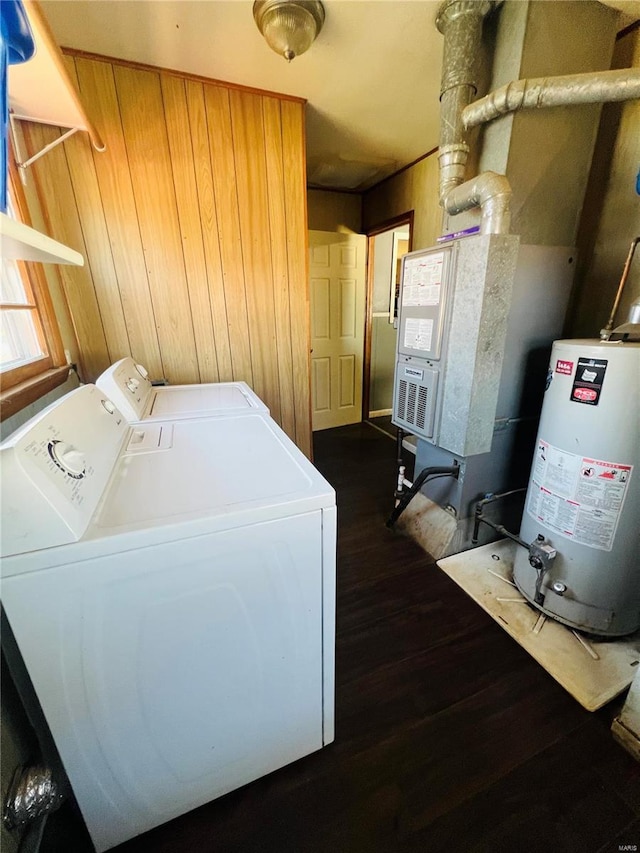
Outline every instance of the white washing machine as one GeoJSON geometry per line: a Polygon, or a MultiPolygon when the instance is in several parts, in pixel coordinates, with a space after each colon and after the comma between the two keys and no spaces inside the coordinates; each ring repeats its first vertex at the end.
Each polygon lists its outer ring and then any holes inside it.
{"type": "Polygon", "coordinates": [[[261,412],[268,415],[270,410],[245,382],[212,383],[168,386],[153,386],[144,367],[135,363],[132,358],[126,357],[115,363],[98,377],[96,384],[115,405],[130,423],[145,421],[211,416],[219,414],[261,412]]]}
{"type": "Polygon", "coordinates": [[[98,853],[327,745],[334,738],[334,684],[336,512],[334,491],[270,417],[258,414],[150,423],[132,430],[96,386],[83,386],[56,403],[0,445],[2,468],[2,604],[98,853]]]}

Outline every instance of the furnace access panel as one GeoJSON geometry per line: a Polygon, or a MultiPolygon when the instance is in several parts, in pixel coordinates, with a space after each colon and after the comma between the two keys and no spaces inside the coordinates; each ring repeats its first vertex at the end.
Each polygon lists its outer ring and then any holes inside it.
{"type": "Polygon", "coordinates": [[[446,349],[446,319],[451,293],[456,244],[412,252],[404,256],[402,263],[396,364],[392,421],[395,425],[428,440],[434,441],[437,421],[438,386],[441,381],[442,360],[446,349]]]}

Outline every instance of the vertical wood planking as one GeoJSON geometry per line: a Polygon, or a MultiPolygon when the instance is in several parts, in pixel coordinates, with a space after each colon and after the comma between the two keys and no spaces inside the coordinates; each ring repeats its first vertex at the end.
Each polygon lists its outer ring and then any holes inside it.
{"type": "Polygon", "coordinates": [[[113,66],[106,62],[76,58],[76,69],[81,95],[92,108],[92,114],[106,144],[105,152],[92,152],[111,247],[111,251],[131,347],[131,355],[146,367],[153,379],[162,378],[164,374],[140,235],[139,225],[128,166],[113,75],[113,66]]]}
{"type": "Polygon", "coordinates": [[[223,273],[227,318],[231,348],[233,379],[245,381],[255,389],[252,365],[252,351],[248,322],[242,245],[241,241],[235,164],[228,89],[208,84],[204,88],[214,185],[223,273]]]}
{"type": "Polygon", "coordinates": [[[232,90],[229,93],[236,172],[240,233],[242,244],[254,384],[256,392],[268,405],[274,418],[280,422],[281,409],[277,357],[276,324],[271,259],[264,128],[261,96],[232,90]]]}
{"type": "Polygon", "coordinates": [[[188,118],[191,134],[197,194],[192,201],[192,205],[197,200],[201,231],[203,239],[206,268],[215,339],[219,378],[220,382],[233,380],[230,342],[219,239],[218,219],[215,202],[211,159],[203,83],[186,80],[186,91],[188,110],[188,118]]]}
{"type": "MultiPolygon", "coordinates": [[[[61,265],[60,270],[63,287],[72,316],[81,357],[82,374],[85,381],[90,381],[109,366],[109,354],[97,298],[88,266],[76,267],[61,265]]],[[[42,200],[42,208],[49,225],[51,236],[86,256],[86,247],[76,206],[67,163],[64,150],[59,146],[48,152],[46,166],[41,159],[33,166],[42,200]]],[[[24,123],[24,135],[29,154],[32,155],[60,136],[59,129],[28,123],[24,123]]]]}
{"type": "Polygon", "coordinates": [[[189,295],[187,287],[174,192],[159,75],[153,72],[118,66],[114,69],[123,130],[152,299],[165,374],[170,382],[199,382],[199,376],[189,295]]]}
{"type": "MultiPolygon", "coordinates": [[[[84,270],[65,269],[61,271],[82,355],[85,379],[93,380],[110,362],[128,352],[148,368],[153,378],[165,377],[173,382],[246,380],[266,402],[274,416],[308,456],[311,449],[309,382],[309,307],[306,252],[307,243],[303,111],[301,103],[182,77],[151,68],[147,70],[81,56],[65,61],[93,112],[107,145],[105,153],[92,152],[80,135],[38,162],[41,190],[55,237],[79,248],[88,260],[84,270]]],[[[58,134],[54,131],[32,128],[31,150],[58,134]]]]}
{"type": "Polygon", "coordinates": [[[282,132],[279,99],[264,97],[262,101],[265,138],[270,237],[276,336],[277,342],[277,360],[281,405],[281,427],[295,441],[295,426],[293,372],[291,345],[291,325],[287,260],[286,223],[282,146],[282,132]]]}
{"type": "Polygon", "coordinates": [[[287,202],[287,246],[291,319],[292,351],[294,379],[294,399],[296,442],[307,456],[311,457],[310,379],[309,296],[307,252],[306,191],[304,157],[300,156],[300,141],[304,139],[303,108],[297,103],[282,100],[281,107],[285,198],[287,202]]]}
{"type": "Polygon", "coordinates": [[[213,323],[199,211],[197,203],[197,189],[184,79],[162,74],[161,83],[173,180],[192,318],[197,359],[201,382],[217,382],[219,377],[213,323]]]}
{"type": "MultiPolygon", "coordinates": [[[[109,241],[102,203],[91,151],[91,142],[86,134],[76,134],[65,143],[65,151],[79,217],[84,235],[86,251],[85,260],[88,264],[101,314],[110,360],[115,361],[129,354],[131,350],[128,332],[109,241]]],[[[64,57],[65,64],[71,77],[77,85],[77,78],[73,58],[64,57]]]]}
{"type": "Polygon", "coordinates": [[[85,258],[100,308],[110,361],[114,361],[129,354],[131,347],[109,243],[109,239],[94,171],[89,138],[76,136],[65,143],[65,150],[78,213],[85,238],[86,253],[85,258]]]}

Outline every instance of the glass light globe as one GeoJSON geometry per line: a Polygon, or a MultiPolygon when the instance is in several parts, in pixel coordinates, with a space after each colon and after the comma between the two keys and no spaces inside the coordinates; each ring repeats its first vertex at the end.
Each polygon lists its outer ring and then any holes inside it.
{"type": "Polygon", "coordinates": [[[254,3],[254,16],[259,29],[270,47],[289,61],[307,51],[321,30],[324,19],[324,10],[320,2],[308,2],[308,0],[264,0],[254,3]]]}

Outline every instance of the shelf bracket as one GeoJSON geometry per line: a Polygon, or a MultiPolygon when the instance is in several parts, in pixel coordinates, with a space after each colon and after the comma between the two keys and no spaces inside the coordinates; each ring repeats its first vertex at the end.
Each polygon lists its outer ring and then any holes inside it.
{"type": "MultiPolygon", "coordinates": [[[[73,127],[68,130],[25,161],[17,161],[16,164],[22,173],[31,165],[58,145],[65,141],[77,132],[79,128],[73,127]]],[[[14,150],[18,153],[17,136],[15,131],[13,115],[10,112],[10,120],[14,146],[14,150]]]]}

